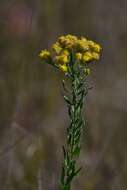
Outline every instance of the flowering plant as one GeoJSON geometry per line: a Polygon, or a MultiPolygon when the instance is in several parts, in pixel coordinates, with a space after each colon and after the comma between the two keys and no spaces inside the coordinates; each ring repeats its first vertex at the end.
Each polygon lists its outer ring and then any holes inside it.
{"type": "Polygon", "coordinates": [[[52,65],[56,68],[62,70],[69,81],[71,85],[71,89],[69,92],[66,88],[65,82],[63,79],[63,87],[67,95],[64,95],[64,99],[67,104],[68,108],[68,112],[70,120],[70,124],[67,130],[67,139],[66,146],[63,146],[63,151],[64,157],[62,165],[62,168],[60,184],[60,190],[70,190],[73,178],[80,172],[81,168],[77,168],[77,160],[80,154],[81,148],[81,137],[85,123],[83,115],[84,99],[87,94],[89,89],[86,81],[87,77],[90,73],[89,63],[94,61],[99,60],[100,56],[101,49],[100,45],[94,42],[83,37],[79,38],[73,35],[67,35],[59,37],[56,43],[52,45],[51,52],[46,50],[42,50],[39,55],[41,59],[41,61],[52,65]]]}

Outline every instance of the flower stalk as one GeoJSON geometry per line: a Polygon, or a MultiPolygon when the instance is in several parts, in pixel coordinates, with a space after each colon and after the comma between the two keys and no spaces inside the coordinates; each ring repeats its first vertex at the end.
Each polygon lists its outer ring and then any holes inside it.
{"type": "Polygon", "coordinates": [[[88,88],[86,79],[90,73],[89,65],[91,62],[99,60],[101,48],[99,44],[96,43],[83,37],[79,38],[75,36],[71,35],[68,35],[59,37],[56,43],[52,45],[51,52],[46,50],[42,50],[39,55],[43,63],[47,63],[64,72],[67,79],[70,84],[71,89],[69,93],[66,89],[66,85],[63,80],[63,87],[65,91],[64,99],[67,105],[70,122],[69,127],[67,127],[67,133],[66,146],[63,146],[63,152],[64,156],[62,164],[62,169],[60,181],[60,190],[71,190],[72,182],[75,176],[77,176],[81,169],[77,167],[77,161],[79,157],[81,149],[81,138],[85,124],[84,117],[84,100],[88,92],[89,88],[88,88]]]}
{"type": "Polygon", "coordinates": [[[66,101],[68,109],[68,112],[70,120],[70,124],[68,128],[67,129],[67,138],[66,147],[67,148],[63,147],[64,159],[62,165],[62,169],[60,185],[60,190],[70,190],[73,178],[80,172],[81,168],[78,168],[76,164],[78,158],[80,154],[81,146],[81,137],[84,125],[85,125],[84,121],[83,112],[84,99],[88,91],[88,89],[86,85],[86,74],[85,76],[81,69],[77,68],[80,65],[75,65],[75,60],[71,58],[71,64],[69,69],[69,73],[68,77],[71,84],[71,92],[72,93],[67,96],[64,95],[64,100],[66,101]]]}

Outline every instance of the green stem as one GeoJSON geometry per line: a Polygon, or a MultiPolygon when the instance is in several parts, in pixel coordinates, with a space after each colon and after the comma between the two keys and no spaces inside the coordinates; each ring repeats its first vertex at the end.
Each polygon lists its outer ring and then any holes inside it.
{"type": "Polygon", "coordinates": [[[60,190],[70,190],[73,178],[79,173],[80,169],[78,169],[76,163],[78,158],[80,154],[81,146],[81,139],[82,129],[84,125],[82,113],[83,111],[83,103],[86,89],[85,88],[83,77],[81,71],[76,68],[76,72],[74,69],[72,64],[72,67],[70,67],[70,79],[72,91],[71,97],[64,96],[64,98],[67,103],[68,107],[68,111],[70,119],[70,125],[67,129],[67,144],[65,149],[63,146],[64,158],[62,166],[62,170],[61,179],[60,190]]]}

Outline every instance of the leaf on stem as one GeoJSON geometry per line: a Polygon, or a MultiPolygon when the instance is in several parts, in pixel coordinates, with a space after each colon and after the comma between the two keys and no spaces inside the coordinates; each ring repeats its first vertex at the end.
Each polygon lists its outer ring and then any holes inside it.
{"type": "Polygon", "coordinates": [[[64,99],[67,103],[67,104],[71,105],[72,104],[68,97],[64,95],[64,99]]]}

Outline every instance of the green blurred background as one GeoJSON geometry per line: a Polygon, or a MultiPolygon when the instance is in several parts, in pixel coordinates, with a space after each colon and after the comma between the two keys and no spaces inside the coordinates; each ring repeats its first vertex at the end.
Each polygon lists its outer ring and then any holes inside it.
{"type": "Polygon", "coordinates": [[[38,56],[39,51],[44,48],[49,48],[52,43],[56,40],[58,36],[69,33],[80,36],[84,36],[101,44],[103,48],[103,50],[100,62],[90,67],[92,71],[88,81],[93,88],[89,93],[87,97],[85,110],[88,124],[84,131],[82,146],[82,152],[78,164],[83,166],[83,170],[73,183],[73,190],[127,190],[127,100],[126,96],[127,92],[127,6],[127,0],[32,0],[0,0],[0,190],[59,190],[58,186],[60,173],[60,166],[62,159],[62,145],[65,143],[66,129],[68,122],[67,108],[61,95],[62,87],[61,82],[64,77],[63,73],[58,72],[48,65],[41,65],[38,56]]]}

